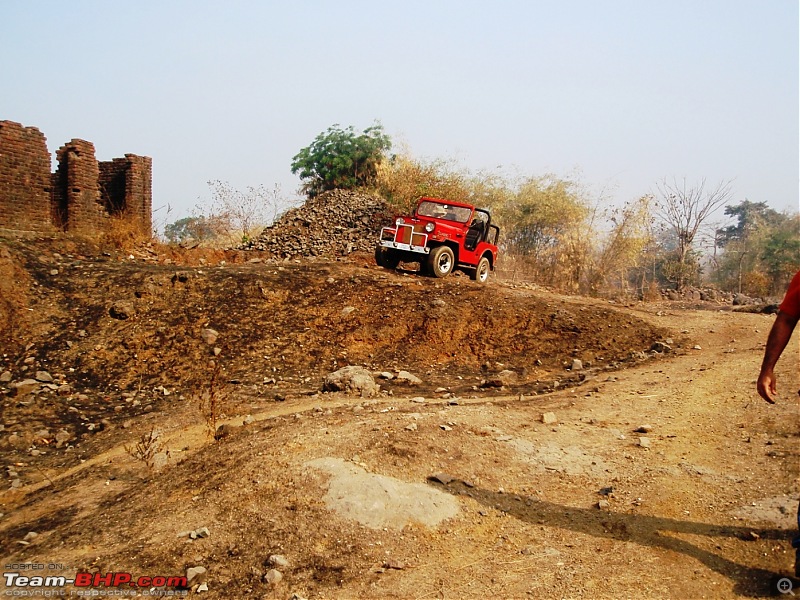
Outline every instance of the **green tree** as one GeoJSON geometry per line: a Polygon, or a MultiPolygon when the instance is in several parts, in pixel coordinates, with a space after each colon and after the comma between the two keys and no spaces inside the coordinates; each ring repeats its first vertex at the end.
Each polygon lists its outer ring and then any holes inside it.
{"type": "Polygon", "coordinates": [[[204,217],[184,217],[164,226],[164,237],[171,243],[178,243],[187,239],[192,238],[200,241],[214,236],[214,232],[212,227],[204,217]]]}
{"type": "Polygon", "coordinates": [[[745,200],[737,205],[725,207],[725,214],[736,219],[735,223],[716,231],[716,245],[724,251],[719,264],[717,279],[729,288],[735,287],[737,292],[757,293],[763,290],[746,289],[746,282],[754,279],[747,274],[760,270],[760,258],[766,238],[774,228],[779,226],[787,217],[768,207],[765,202],[752,202],[745,200]]]}
{"type": "Polygon", "coordinates": [[[292,158],[291,172],[298,175],[303,182],[302,191],[311,197],[331,189],[353,189],[370,185],[375,179],[377,168],[384,160],[392,144],[390,137],[386,135],[381,124],[377,123],[357,135],[352,125],[343,130],[337,123],[317,136],[310,146],[304,148],[292,158]]]}
{"type": "Polygon", "coordinates": [[[716,241],[722,252],[715,275],[717,281],[723,288],[758,296],[780,292],[800,265],[800,240],[798,236],[798,217],[780,213],[768,207],[765,202],[752,202],[745,200],[737,205],[726,207],[725,214],[736,219],[733,224],[717,230],[716,241]]]}
{"type": "Polygon", "coordinates": [[[723,248],[731,241],[745,241],[764,228],[777,226],[786,220],[785,216],[771,208],[764,202],[752,202],[746,199],[737,205],[729,206],[725,208],[724,214],[736,218],[737,222],[729,226],[717,230],[718,245],[723,248]]]}

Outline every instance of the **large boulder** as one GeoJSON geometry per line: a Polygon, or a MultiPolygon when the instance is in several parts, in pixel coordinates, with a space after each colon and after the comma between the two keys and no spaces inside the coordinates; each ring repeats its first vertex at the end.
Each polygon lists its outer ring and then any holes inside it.
{"type": "Polygon", "coordinates": [[[405,370],[399,372],[395,378],[397,382],[405,384],[411,386],[417,386],[423,384],[422,380],[418,377],[407,371],[403,371],[405,370]]]}
{"type": "Polygon", "coordinates": [[[358,394],[362,397],[374,397],[379,393],[380,389],[379,385],[375,382],[373,376],[366,368],[358,366],[346,366],[330,374],[324,379],[323,391],[333,392],[340,391],[350,393],[358,394]]]}
{"type": "Polygon", "coordinates": [[[517,384],[519,377],[515,371],[508,369],[506,369],[498,373],[488,376],[484,382],[482,387],[491,387],[500,388],[517,384]]]}

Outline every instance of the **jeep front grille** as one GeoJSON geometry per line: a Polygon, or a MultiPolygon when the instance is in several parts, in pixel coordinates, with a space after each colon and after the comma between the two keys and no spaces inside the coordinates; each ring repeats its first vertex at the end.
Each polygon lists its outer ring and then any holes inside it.
{"type": "Polygon", "coordinates": [[[413,225],[407,224],[403,224],[392,227],[385,227],[381,229],[380,245],[383,247],[419,253],[428,253],[427,243],[428,237],[426,233],[415,231],[413,225]]]}

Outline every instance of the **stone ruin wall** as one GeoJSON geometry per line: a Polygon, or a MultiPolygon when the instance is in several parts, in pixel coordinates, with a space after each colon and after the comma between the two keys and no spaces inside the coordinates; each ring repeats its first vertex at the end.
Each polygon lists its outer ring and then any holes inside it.
{"type": "Polygon", "coordinates": [[[96,161],[94,145],[90,142],[74,138],[56,152],[57,170],[51,174],[51,159],[44,136],[36,127],[26,127],[11,121],[0,121],[0,229],[40,232],[58,230],[88,234],[102,233],[109,227],[109,217],[119,216],[135,225],[148,235],[152,230],[152,158],[131,154],[105,162],[96,161]]]}

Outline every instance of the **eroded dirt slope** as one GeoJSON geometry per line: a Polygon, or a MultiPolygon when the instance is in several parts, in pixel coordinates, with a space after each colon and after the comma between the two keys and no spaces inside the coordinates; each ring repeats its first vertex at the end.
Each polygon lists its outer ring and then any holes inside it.
{"type": "MultiPolygon", "coordinates": [[[[191,397],[209,387],[216,365],[222,370],[216,377],[239,395],[268,399],[316,393],[328,373],[348,364],[363,365],[376,372],[407,370],[422,378],[421,394],[445,385],[454,393],[472,392],[490,373],[512,368],[519,376],[509,391],[532,394],[576,382],[590,373],[617,368],[620,363],[637,359],[667,332],[613,308],[539,296],[497,285],[481,287],[463,276],[440,280],[381,270],[367,257],[346,262],[318,261],[234,264],[218,257],[203,266],[166,264],[162,260],[59,252],[59,247],[35,244],[14,246],[14,266],[26,276],[19,279],[17,298],[26,303],[17,315],[26,322],[2,365],[17,380],[46,369],[55,379],[52,388],[67,384],[66,390],[43,389],[36,402],[6,407],[7,432],[17,432],[14,448],[32,445],[37,429],[66,430],[76,439],[156,409],[192,410],[191,397]],[[577,374],[564,369],[580,358],[587,369],[577,374]],[[203,329],[213,329],[219,336],[210,344],[202,339],[203,329]]],[[[228,256],[241,262],[242,253],[228,256]]]]}

